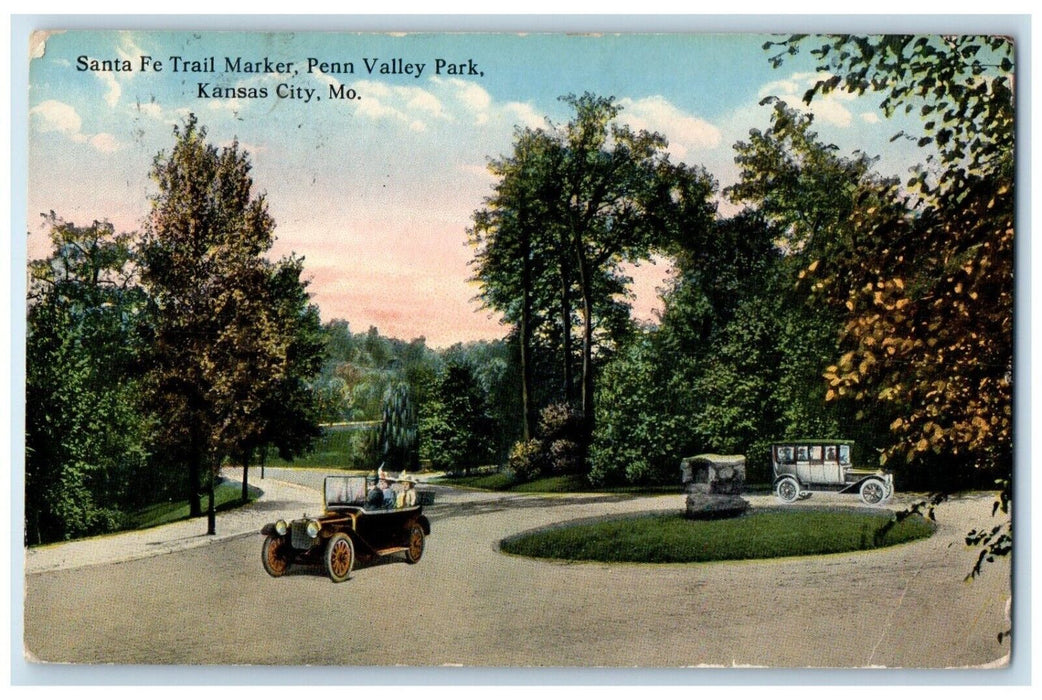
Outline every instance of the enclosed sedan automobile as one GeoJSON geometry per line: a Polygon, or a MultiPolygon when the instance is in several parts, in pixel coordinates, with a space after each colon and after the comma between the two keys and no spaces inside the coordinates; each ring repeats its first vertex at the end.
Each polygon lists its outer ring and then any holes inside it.
{"type": "Polygon", "coordinates": [[[771,446],[771,459],[774,478],[773,483],[775,493],[779,500],[787,504],[809,497],[813,491],[829,491],[843,493],[858,494],[863,502],[869,505],[880,505],[893,495],[893,479],[891,474],[879,469],[854,468],[852,460],[852,442],[842,440],[801,440],[776,443],[771,446]]]}

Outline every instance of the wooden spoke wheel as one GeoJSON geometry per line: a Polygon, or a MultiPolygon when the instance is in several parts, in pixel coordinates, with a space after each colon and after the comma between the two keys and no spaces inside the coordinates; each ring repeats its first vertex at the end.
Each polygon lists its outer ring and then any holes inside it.
{"type": "Polygon", "coordinates": [[[410,529],[407,544],[407,548],[405,553],[407,562],[411,564],[417,563],[421,558],[423,554],[425,545],[425,537],[423,529],[419,524],[413,524],[410,529]]]}
{"type": "Polygon", "coordinates": [[[337,533],[331,537],[326,547],[325,562],[327,571],[331,579],[338,583],[347,580],[352,570],[355,558],[354,545],[350,538],[345,533],[337,533]]]}
{"type": "Polygon", "coordinates": [[[262,549],[262,562],[265,570],[271,577],[279,577],[286,573],[289,567],[290,563],[287,553],[287,546],[284,538],[272,535],[268,535],[265,540],[262,549]]]}

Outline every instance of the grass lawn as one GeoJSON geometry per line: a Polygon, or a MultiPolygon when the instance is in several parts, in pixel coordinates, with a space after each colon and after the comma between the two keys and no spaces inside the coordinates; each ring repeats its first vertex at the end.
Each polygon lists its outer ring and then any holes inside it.
{"type": "Polygon", "coordinates": [[[276,455],[269,457],[266,466],[279,467],[317,467],[337,469],[363,469],[367,467],[363,462],[365,455],[364,447],[368,432],[363,430],[355,430],[341,426],[331,426],[323,429],[322,435],[317,438],[312,451],[306,455],[297,458],[290,462],[279,459],[276,455]]]}
{"type": "Polygon", "coordinates": [[[873,512],[840,509],[822,510],[800,508],[756,510],[736,518],[713,520],[689,520],[679,513],[633,516],[560,527],[518,535],[500,543],[506,553],[543,558],[612,562],[683,563],[815,555],[886,547],[930,536],[935,528],[926,520],[914,516],[896,524],[884,533],[882,529],[892,520],[889,511],[873,512]]]}
{"type": "MultiPolygon", "coordinates": [[[[131,515],[130,522],[127,529],[144,529],[189,518],[189,507],[188,500],[156,504],[141,510],[131,515]]],[[[215,506],[218,511],[241,505],[241,484],[237,482],[224,482],[217,485],[215,489],[215,506]]],[[[248,494],[251,501],[258,497],[263,491],[255,487],[248,486],[248,494]]],[[[204,514],[208,504],[208,497],[204,494],[202,499],[204,514]]]]}

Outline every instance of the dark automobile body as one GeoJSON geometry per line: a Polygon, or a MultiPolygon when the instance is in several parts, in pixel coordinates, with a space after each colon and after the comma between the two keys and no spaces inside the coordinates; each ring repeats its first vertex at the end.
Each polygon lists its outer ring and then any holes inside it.
{"type": "Polygon", "coordinates": [[[423,554],[426,536],[431,532],[429,520],[422,514],[422,505],[399,508],[377,508],[366,504],[366,497],[375,487],[374,481],[365,477],[329,476],[324,479],[324,513],[314,517],[305,516],[288,522],[281,520],[265,525],[260,532],[266,536],[262,551],[262,565],[271,576],[282,576],[293,563],[324,564],[331,579],[340,583],[348,578],[357,558],[368,559],[402,552],[409,563],[417,563],[423,554]]]}
{"type": "Polygon", "coordinates": [[[894,491],[892,474],[879,469],[854,468],[852,456],[853,442],[846,440],[827,440],[796,440],[771,444],[770,453],[774,477],[773,486],[778,499],[786,503],[809,497],[812,491],[827,491],[859,494],[863,502],[869,505],[881,504],[891,497],[894,491]]]}

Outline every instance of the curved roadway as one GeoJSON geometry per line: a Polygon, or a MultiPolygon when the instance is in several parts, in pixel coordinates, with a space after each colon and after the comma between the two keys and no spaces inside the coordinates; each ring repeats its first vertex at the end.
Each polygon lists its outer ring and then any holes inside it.
{"type": "MultiPolygon", "coordinates": [[[[977,553],[963,544],[966,531],[990,524],[991,496],[984,494],[953,501],[938,510],[939,530],[931,539],[867,553],[715,564],[649,565],[552,562],[503,555],[496,545],[502,538],[524,530],[585,517],[653,510],[683,510],[681,495],[646,497],[592,495],[530,496],[467,491],[438,487],[435,506],[426,508],[433,530],[422,562],[409,566],[398,555],[355,570],[348,582],[334,585],[319,569],[296,568],[280,580],[267,577],[260,564],[261,535],[255,533],[135,559],[71,567],[28,566],[25,593],[25,638],[27,658],[36,661],[85,663],[469,666],[642,667],[735,666],[860,668],[867,667],[933,668],[1002,666],[1009,647],[995,639],[1007,627],[1006,608],[1010,590],[1009,561],[989,565],[977,580],[964,582],[977,553]]],[[[314,489],[322,479],[314,472],[270,469],[261,486],[285,494],[288,479],[314,489]]],[[[271,499],[255,505],[253,518],[297,517],[301,503],[271,499]]],[[[799,507],[850,499],[817,495],[799,507]]],[[[750,497],[754,507],[773,503],[772,497],[750,497]]],[[[296,489],[320,504],[318,491],[296,489]]]]}

